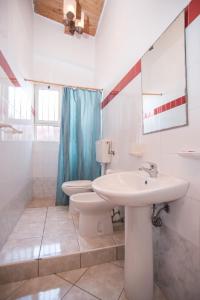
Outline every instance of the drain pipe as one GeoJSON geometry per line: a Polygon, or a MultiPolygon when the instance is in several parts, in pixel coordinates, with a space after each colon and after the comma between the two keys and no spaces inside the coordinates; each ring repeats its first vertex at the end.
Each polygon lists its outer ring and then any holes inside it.
{"type": "Polygon", "coordinates": [[[170,212],[170,208],[169,204],[164,204],[161,208],[156,211],[157,207],[156,209],[156,204],[153,204],[153,210],[151,220],[152,220],[152,224],[156,227],[161,227],[163,225],[162,220],[160,216],[161,211],[166,211],[164,212],[168,213],[170,212]]]}

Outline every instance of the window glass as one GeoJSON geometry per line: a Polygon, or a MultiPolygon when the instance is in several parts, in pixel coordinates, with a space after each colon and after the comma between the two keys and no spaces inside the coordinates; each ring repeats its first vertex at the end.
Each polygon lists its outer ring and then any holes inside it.
{"type": "Polygon", "coordinates": [[[9,85],[8,92],[8,103],[9,101],[8,110],[8,119],[13,120],[31,120],[31,104],[23,88],[17,87],[18,88],[10,86],[9,85]]]}
{"type": "Polygon", "coordinates": [[[60,109],[61,93],[62,89],[43,86],[40,85],[35,87],[35,140],[42,141],[59,141],[60,127],[60,109]]]}

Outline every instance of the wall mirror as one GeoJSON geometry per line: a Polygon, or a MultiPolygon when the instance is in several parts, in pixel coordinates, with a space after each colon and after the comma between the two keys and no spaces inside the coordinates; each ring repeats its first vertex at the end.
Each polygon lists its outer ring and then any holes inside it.
{"type": "Polygon", "coordinates": [[[185,34],[184,13],[181,13],[178,17],[159,38],[142,58],[141,64],[142,66],[142,90],[143,124],[143,134],[145,134],[174,128],[187,125],[188,124],[187,109],[186,73],[185,52],[185,34]]]}

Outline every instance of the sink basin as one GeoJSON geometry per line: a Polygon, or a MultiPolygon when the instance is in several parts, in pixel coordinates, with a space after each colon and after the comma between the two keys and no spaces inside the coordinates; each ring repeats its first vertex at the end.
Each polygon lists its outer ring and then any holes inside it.
{"type": "Polygon", "coordinates": [[[94,191],[98,194],[103,198],[113,204],[125,206],[134,206],[134,207],[150,205],[154,203],[170,202],[182,197],[186,194],[189,185],[187,181],[175,177],[163,175],[162,174],[155,178],[151,178],[146,172],[142,171],[133,171],[131,172],[123,172],[106,175],[98,178],[94,180],[92,186],[94,191]]]}
{"type": "Polygon", "coordinates": [[[106,175],[95,179],[92,184],[93,190],[103,198],[113,205],[120,205],[125,206],[125,291],[128,300],[153,300],[153,247],[152,242],[151,205],[154,203],[158,203],[174,201],[184,196],[186,193],[189,186],[189,183],[181,179],[160,174],[155,178],[150,177],[145,171],[133,171],[131,172],[123,172],[106,175]]]}

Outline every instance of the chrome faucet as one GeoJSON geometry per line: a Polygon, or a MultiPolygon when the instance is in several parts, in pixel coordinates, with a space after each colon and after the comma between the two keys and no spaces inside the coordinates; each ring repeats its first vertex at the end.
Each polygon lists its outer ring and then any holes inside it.
{"type": "Polygon", "coordinates": [[[154,178],[157,177],[158,173],[158,168],[156,163],[152,162],[150,162],[146,161],[145,164],[149,164],[149,168],[143,166],[138,169],[146,172],[149,174],[149,176],[154,178]]]}

